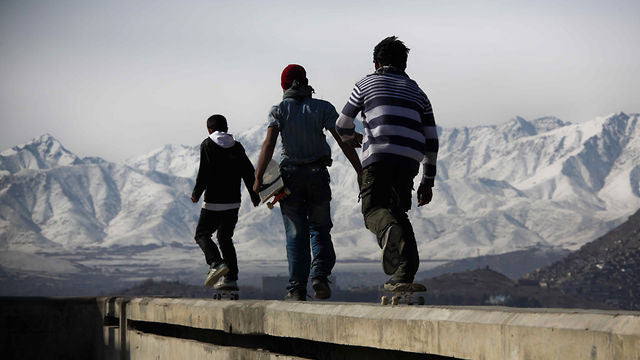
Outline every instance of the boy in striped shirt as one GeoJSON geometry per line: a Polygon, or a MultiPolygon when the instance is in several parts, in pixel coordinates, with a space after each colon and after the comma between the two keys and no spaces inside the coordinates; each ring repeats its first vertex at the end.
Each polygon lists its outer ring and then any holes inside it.
{"type": "Polygon", "coordinates": [[[363,171],[361,188],[362,210],[366,227],[377,236],[379,245],[382,249],[382,263],[385,273],[394,276],[385,283],[385,288],[391,289],[399,283],[412,283],[419,266],[419,258],[415,236],[406,212],[411,208],[411,196],[413,181],[422,163],[423,175],[417,194],[419,207],[431,202],[436,168],[437,153],[439,146],[436,126],[431,105],[426,95],[420,88],[405,72],[407,57],[409,50],[402,41],[393,36],[384,39],[374,49],[374,63],[376,71],[356,83],[349,99],[336,123],[336,129],[342,140],[355,146],[359,146],[355,132],[354,119],[360,112],[365,132],[364,143],[362,147],[362,163],[363,171]]]}

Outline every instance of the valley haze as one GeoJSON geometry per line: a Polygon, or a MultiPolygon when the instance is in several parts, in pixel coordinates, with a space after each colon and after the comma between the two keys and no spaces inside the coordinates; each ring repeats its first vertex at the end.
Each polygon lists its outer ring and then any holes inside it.
{"type": "MultiPolygon", "coordinates": [[[[60,295],[88,294],[124,287],[128,283],[150,278],[199,284],[206,271],[204,258],[193,237],[201,203],[196,205],[189,200],[199,161],[199,145],[169,145],[118,164],[96,157],[80,158],[47,133],[32,141],[0,152],[0,279],[3,295],[55,294],[60,295]],[[73,291],[55,293],[55,279],[75,281],[73,291]],[[23,287],[29,282],[37,284],[40,289],[23,287]]],[[[623,222],[640,207],[640,139],[639,114],[616,113],[577,124],[568,123],[552,116],[530,120],[519,117],[498,125],[439,129],[440,147],[433,202],[419,209],[414,203],[409,215],[417,238],[423,270],[449,260],[500,254],[527,249],[564,252],[577,249],[623,222]]],[[[331,207],[334,226],[332,234],[338,260],[335,272],[345,276],[342,284],[377,283],[384,278],[379,263],[379,249],[374,237],[363,225],[355,173],[333,139],[328,137],[334,163],[329,169],[333,196],[331,207]]],[[[234,238],[239,260],[241,281],[257,283],[257,275],[286,275],[283,221],[278,210],[269,211],[264,205],[253,209],[245,189],[234,238]]],[[[235,135],[255,165],[266,131],[264,124],[235,135]]]]}

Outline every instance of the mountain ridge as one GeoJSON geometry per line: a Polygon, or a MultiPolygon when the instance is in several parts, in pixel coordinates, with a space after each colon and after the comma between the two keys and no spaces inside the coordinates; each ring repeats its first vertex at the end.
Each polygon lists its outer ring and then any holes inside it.
{"type": "MultiPolygon", "coordinates": [[[[618,225],[640,206],[640,131],[637,126],[638,114],[617,113],[578,124],[566,123],[552,116],[531,120],[517,117],[503,124],[465,128],[440,129],[441,148],[433,203],[422,208],[413,207],[410,214],[419,242],[420,255],[424,258],[462,258],[483,255],[492,255],[529,248],[554,246],[575,249],[618,225]]],[[[49,134],[0,153],[0,249],[33,252],[62,248],[68,251],[97,248],[107,251],[129,247],[142,249],[163,248],[170,250],[178,244],[197,250],[192,240],[199,209],[189,199],[199,160],[199,146],[169,145],[120,163],[90,157],[81,159],[69,151],[49,134]]],[[[365,228],[360,214],[355,173],[333,139],[329,137],[334,163],[330,170],[333,194],[332,215],[334,226],[332,234],[337,252],[344,258],[371,260],[378,259],[379,251],[372,235],[365,228]]],[[[238,251],[245,259],[284,259],[282,244],[284,236],[280,215],[263,207],[253,208],[245,190],[235,238],[238,251]]],[[[263,126],[256,126],[236,136],[255,165],[265,133],[263,126]]]]}

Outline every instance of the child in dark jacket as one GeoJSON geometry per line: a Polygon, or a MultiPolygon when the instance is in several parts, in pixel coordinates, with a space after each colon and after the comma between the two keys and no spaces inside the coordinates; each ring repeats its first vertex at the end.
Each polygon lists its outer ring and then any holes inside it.
{"type": "Polygon", "coordinates": [[[207,125],[209,135],[200,145],[200,164],[194,189],[191,198],[192,202],[196,203],[204,191],[204,200],[195,234],[195,240],[202,250],[210,269],[204,282],[205,286],[212,286],[216,289],[225,290],[237,290],[238,269],[236,253],[232,240],[233,233],[237,222],[241,198],[240,183],[242,179],[250,195],[253,205],[257,206],[260,201],[258,194],[251,189],[255,179],[255,169],[248,158],[242,145],[234,139],[232,135],[227,133],[228,129],[226,118],[221,115],[217,114],[208,118],[207,125]],[[212,239],[212,235],[216,231],[220,252],[212,239]]]}

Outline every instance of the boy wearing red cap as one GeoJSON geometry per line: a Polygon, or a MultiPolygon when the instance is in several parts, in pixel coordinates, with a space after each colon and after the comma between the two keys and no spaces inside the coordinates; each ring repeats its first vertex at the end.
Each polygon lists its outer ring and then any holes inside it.
{"type": "Polygon", "coordinates": [[[331,295],[328,278],[335,263],[335,253],[330,233],[332,226],[330,215],[331,192],[327,168],[332,163],[331,150],[326,140],[324,130],[329,130],[359,175],[362,170],[358,156],[353,148],[342,143],[335,129],[335,124],[338,114],[333,105],[326,101],[312,98],[313,88],[309,86],[305,70],[301,65],[291,64],[284,69],[281,76],[281,84],[283,91],[283,101],[272,107],[269,114],[267,134],[260,155],[256,172],[256,178],[253,189],[258,192],[266,168],[273,155],[278,136],[282,136],[282,152],[280,165],[282,177],[291,194],[280,201],[280,206],[286,233],[286,247],[289,266],[289,284],[285,300],[306,301],[306,287],[310,274],[316,299],[328,299],[331,295]],[[309,250],[310,245],[313,256],[313,262],[309,250]]]}

